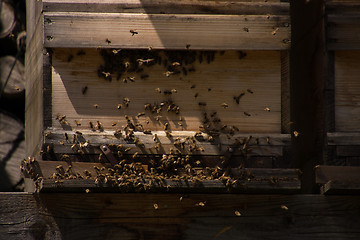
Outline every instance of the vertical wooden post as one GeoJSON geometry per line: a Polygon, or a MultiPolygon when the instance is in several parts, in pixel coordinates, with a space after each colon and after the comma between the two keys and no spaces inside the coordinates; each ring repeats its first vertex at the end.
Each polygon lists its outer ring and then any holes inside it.
{"type": "Polygon", "coordinates": [[[310,193],[316,191],[316,186],[314,180],[314,166],[321,163],[323,151],[324,133],[324,109],[323,104],[325,69],[324,13],[324,1],[300,0],[298,1],[291,1],[290,7],[292,22],[292,43],[290,57],[291,97],[291,110],[292,108],[291,118],[293,123],[291,129],[300,133],[297,138],[293,135],[292,139],[294,148],[293,161],[294,166],[303,170],[302,181],[302,189],[304,193],[310,193]]]}

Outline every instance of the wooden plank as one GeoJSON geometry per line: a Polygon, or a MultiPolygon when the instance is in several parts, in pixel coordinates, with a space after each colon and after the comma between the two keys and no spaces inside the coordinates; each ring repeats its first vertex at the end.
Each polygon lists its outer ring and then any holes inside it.
{"type": "Polygon", "coordinates": [[[337,145],[335,146],[344,145],[360,145],[360,133],[358,132],[330,132],[332,133],[327,133],[328,143],[330,145],[337,145]]]}
{"type": "Polygon", "coordinates": [[[154,49],[206,49],[219,50],[232,49],[273,50],[289,49],[290,44],[290,16],[276,15],[269,18],[265,15],[256,16],[252,15],[228,15],[160,14],[94,13],[75,13],[71,14],[59,12],[60,13],[44,13],[45,29],[45,47],[77,47],[94,48],[98,47],[107,48],[119,48],[146,49],[150,46],[154,49]],[[129,31],[134,30],[139,34],[133,34],[129,31]]]}
{"type": "Polygon", "coordinates": [[[44,0],[43,5],[44,11],[49,12],[91,12],[126,13],[136,13],[159,14],[179,13],[184,14],[237,14],[260,15],[284,15],[289,14],[289,3],[280,3],[280,1],[238,1],[202,1],[196,0],[176,1],[172,0],[160,1],[145,0],[115,1],[93,1],[89,0],[81,1],[70,1],[48,0],[44,0]]]}
{"type": "Polygon", "coordinates": [[[26,45],[29,46],[29,44],[35,32],[36,26],[38,24],[39,20],[42,10],[42,6],[43,6],[42,2],[33,0],[26,0],[26,37],[27,35],[26,41],[26,45]]]}
{"type": "Polygon", "coordinates": [[[281,51],[281,132],[284,133],[290,133],[290,126],[291,128],[290,119],[291,119],[290,112],[290,66],[289,61],[290,61],[289,57],[290,53],[289,51],[281,51]]]}
{"type": "Polygon", "coordinates": [[[39,143],[41,142],[43,129],[43,69],[44,57],[49,57],[43,54],[43,45],[44,41],[43,36],[43,22],[39,21],[31,41],[27,48],[25,59],[25,74],[27,77],[25,99],[26,97],[25,110],[25,124],[27,127],[25,132],[26,144],[26,156],[35,156],[40,149],[39,143]]]}
{"type": "Polygon", "coordinates": [[[326,183],[320,189],[322,194],[329,195],[351,195],[360,194],[360,182],[354,183],[347,183],[332,181],[330,181],[326,183]]]}
{"type": "Polygon", "coordinates": [[[337,156],[342,157],[353,157],[360,156],[360,149],[359,145],[350,146],[352,145],[348,146],[336,146],[336,152],[337,156]]]}
{"type": "Polygon", "coordinates": [[[360,71],[358,67],[360,63],[360,51],[336,51],[335,54],[335,128],[337,132],[360,132],[360,127],[359,123],[360,121],[360,83],[357,77],[360,73],[360,71]]]}
{"type": "Polygon", "coordinates": [[[0,238],[5,239],[76,239],[82,238],[89,239],[113,239],[119,236],[123,239],[137,239],[141,237],[152,239],[210,239],[216,237],[216,239],[239,239],[239,235],[246,240],[265,239],[315,239],[356,239],[360,237],[359,225],[360,221],[358,210],[360,206],[360,197],[309,195],[252,195],[218,194],[190,194],[186,196],[180,194],[55,194],[1,193],[0,198],[1,213],[0,224],[0,238]],[[206,202],[204,207],[198,206],[199,202],[206,202]],[[241,215],[237,216],[234,211],[238,211],[241,215]],[[288,210],[284,210],[281,206],[286,206],[288,210]],[[159,209],[153,208],[156,203],[159,209]],[[183,197],[182,201],[178,200],[183,197]]]}
{"type": "Polygon", "coordinates": [[[316,179],[316,183],[320,184],[324,184],[328,182],[329,181],[336,181],[344,183],[359,183],[360,181],[360,167],[346,166],[330,166],[320,165],[315,167],[316,179]]]}
{"type": "MultiPolygon", "coordinates": [[[[55,49],[52,61],[53,66],[52,91],[53,95],[52,110],[53,127],[77,130],[89,130],[89,121],[96,125],[97,121],[101,122],[104,130],[114,130],[128,124],[123,115],[128,115],[132,122],[141,124],[143,128],[153,131],[163,130],[165,123],[169,124],[169,131],[198,131],[200,125],[204,125],[204,113],[212,120],[211,114],[216,113],[216,117],[222,121],[216,125],[217,130],[227,124],[228,128],[234,126],[244,133],[264,133],[268,134],[281,132],[281,78],[280,53],[273,51],[258,51],[240,52],[234,51],[214,52],[214,60],[208,64],[205,55],[200,62],[201,51],[189,54],[196,54],[196,61],[187,64],[183,61],[183,68],[196,70],[166,77],[167,68],[158,64],[143,68],[143,73],[123,73],[119,81],[115,81],[117,69],[111,69],[113,76],[113,81],[108,81],[98,77],[98,70],[100,65],[105,65],[102,58],[95,49],[84,49],[85,55],[78,56],[79,49],[55,49]],[[158,105],[162,102],[172,102],[180,107],[180,113],[177,114],[163,110],[157,115],[143,109],[145,104],[158,105]],[[169,95],[160,94],[154,89],[159,87],[162,91],[176,89],[177,93],[169,95]],[[57,114],[66,115],[67,125],[61,124],[56,120],[57,114]],[[123,104],[124,96],[130,99],[129,107],[117,108],[118,104],[123,104]],[[233,96],[238,96],[242,93],[246,93],[237,104],[233,96]],[[128,77],[135,77],[135,82],[122,82],[128,77]],[[137,117],[137,113],[145,112],[145,116],[137,117]],[[82,94],[83,87],[89,88],[86,93],[82,94]],[[145,79],[140,79],[143,74],[150,75],[145,79]],[[229,107],[225,108],[220,105],[225,102],[229,107]],[[75,120],[79,121],[82,126],[76,126],[75,120]],[[205,103],[207,106],[200,106],[199,103],[205,103]],[[98,108],[94,108],[94,104],[98,104],[98,108]],[[249,93],[247,89],[251,90],[253,94],[249,93]],[[252,116],[247,116],[244,112],[248,113],[252,116]],[[160,116],[159,122],[155,120],[160,116]],[[72,55],[72,60],[67,62],[72,55]],[[270,111],[264,111],[268,107],[270,111]],[[111,125],[116,122],[116,126],[111,125]]],[[[164,63],[167,58],[164,52],[160,51],[159,55],[164,63]]],[[[182,52],[171,52],[167,54],[181,55],[182,52]]],[[[147,54],[147,49],[144,53],[140,51],[139,57],[147,54]]]]}
{"type": "Polygon", "coordinates": [[[290,145],[290,135],[284,134],[270,134],[266,135],[258,134],[251,134],[250,140],[248,141],[250,135],[246,134],[235,134],[229,138],[223,134],[214,140],[209,142],[209,135],[203,134],[199,137],[195,138],[191,141],[187,140],[189,136],[195,136],[195,132],[183,131],[172,132],[172,138],[166,136],[165,132],[161,131],[150,134],[146,134],[139,132],[135,132],[135,138],[139,139],[139,144],[126,140],[122,137],[115,137],[113,132],[102,132],[96,133],[88,130],[83,132],[81,136],[71,131],[55,130],[50,131],[45,131],[46,135],[44,145],[50,145],[55,153],[75,154],[77,152],[72,149],[74,134],[78,142],[84,144],[87,140],[90,145],[83,150],[88,154],[97,154],[101,153],[99,147],[104,144],[122,145],[124,149],[129,148],[131,149],[124,154],[127,155],[137,152],[141,155],[168,154],[172,151],[179,149],[179,153],[184,155],[188,154],[193,155],[221,155],[226,153],[229,147],[233,148],[233,155],[235,156],[244,154],[242,150],[246,151],[248,156],[282,156],[282,146],[290,145]],[[199,150],[194,151],[189,150],[190,145],[194,144],[199,150]],[[184,147],[180,147],[177,143],[183,143],[184,147]],[[152,140],[156,133],[157,141],[152,140]],[[161,149],[155,149],[158,144],[161,149]],[[65,139],[67,134],[68,140],[65,139]]]}
{"type": "Polygon", "coordinates": [[[328,41],[327,45],[330,50],[360,50],[360,14],[352,15],[344,13],[340,15],[336,15],[328,14],[328,24],[329,26],[327,30],[327,35],[328,41]]]}

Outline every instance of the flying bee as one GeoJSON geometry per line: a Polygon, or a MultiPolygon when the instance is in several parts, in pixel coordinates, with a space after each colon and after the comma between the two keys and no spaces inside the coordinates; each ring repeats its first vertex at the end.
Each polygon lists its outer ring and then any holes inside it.
{"type": "Polygon", "coordinates": [[[248,32],[249,32],[249,30],[246,26],[245,28],[244,26],[243,31],[248,32]]]}
{"type": "Polygon", "coordinates": [[[264,107],[264,111],[270,112],[270,108],[266,107],[265,109],[264,107]]]}
{"type": "Polygon", "coordinates": [[[137,116],[138,118],[145,115],[145,112],[140,112],[142,113],[138,113],[137,116]]]}
{"type": "Polygon", "coordinates": [[[137,34],[139,33],[135,30],[132,29],[129,31],[132,35],[133,37],[136,33],[137,34]]]}
{"type": "Polygon", "coordinates": [[[162,93],[161,92],[160,88],[155,88],[155,92],[156,90],[158,93],[162,93]]]}
{"type": "Polygon", "coordinates": [[[175,89],[171,89],[172,94],[173,93],[177,93],[177,90],[175,89]]]}
{"type": "Polygon", "coordinates": [[[220,105],[220,106],[226,109],[227,108],[229,107],[227,103],[226,104],[225,102],[220,105]]]}
{"type": "Polygon", "coordinates": [[[245,93],[241,93],[237,96],[234,96],[233,98],[237,104],[239,104],[240,100],[241,97],[245,95],[245,93]]]}
{"type": "Polygon", "coordinates": [[[200,202],[194,205],[196,206],[205,207],[206,203],[206,201],[202,202],[200,202]]]}
{"type": "Polygon", "coordinates": [[[167,77],[168,77],[172,75],[173,74],[175,73],[171,71],[168,71],[163,74],[167,77]]]}
{"type": "Polygon", "coordinates": [[[121,109],[122,108],[122,104],[118,104],[117,107],[117,109],[121,109]]]}
{"type": "Polygon", "coordinates": [[[120,49],[113,49],[112,52],[115,56],[117,54],[122,50],[120,49]]]}
{"type": "Polygon", "coordinates": [[[111,73],[110,72],[106,72],[102,71],[101,73],[106,77],[104,78],[107,78],[111,76],[111,73]]]}
{"type": "Polygon", "coordinates": [[[194,97],[197,98],[199,94],[197,93],[195,93],[194,97]]]}
{"type": "Polygon", "coordinates": [[[97,109],[98,107],[99,109],[99,105],[97,104],[92,105],[97,109]]]}
{"type": "Polygon", "coordinates": [[[245,116],[249,116],[247,117],[251,116],[251,114],[246,112],[243,112],[245,116]]]}
{"type": "Polygon", "coordinates": [[[135,77],[127,77],[128,80],[132,82],[135,82],[135,77]]]}
{"type": "Polygon", "coordinates": [[[288,207],[285,205],[281,205],[281,209],[286,210],[288,210],[288,207]]]}
{"type": "Polygon", "coordinates": [[[178,62],[174,62],[170,65],[175,66],[179,66],[182,65],[178,62]]]}
{"type": "Polygon", "coordinates": [[[236,217],[237,216],[241,216],[241,214],[237,209],[235,212],[236,217]]]}
{"type": "Polygon", "coordinates": [[[272,30],[272,35],[276,35],[276,34],[279,29],[280,28],[276,28],[273,32],[272,30]]]}
{"type": "Polygon", "coordinates": [[[251,94],[255,93],[250,89],[247,89],[247,93],[248,92],[251,94]]]}
{"type": "Polygon", "coordinates": [[[132,156],[133,160],[134,159],[138,156],[138,152],[135,152],[132,156]]]}
{"type": "Polygon", "coordinates": [[[126,69],[130,68],[130,63],[129,62],[125,62],[124,65],[126,69]]]}
{"type": "Polygon", "coordinates": [[[158,204],[154,203],[153,206],[156,211],[159,207],[158,204]]]}
{"type": "Polygon", "coordinates": [[[300,133],[297,131],[293,131],[294,137],[298,137],[300,133]]]}
{"type": "Polygon", "coordinates": [[[107,44],[111,44],[111,42],[107,37],[105,41],[107,44]]]}

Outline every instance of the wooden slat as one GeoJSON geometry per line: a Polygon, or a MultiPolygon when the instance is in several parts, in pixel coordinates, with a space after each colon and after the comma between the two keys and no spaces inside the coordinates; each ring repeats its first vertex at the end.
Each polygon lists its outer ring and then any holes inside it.
{"type": "Polygon", "coordinates": [[[330,145],[337,145],[335,146],[344,145],[360,145],[360,133],[356,132],[348,132],[350,133],[344,132],[334,132],[332,133],[327,133],[328,143],[330,145]]]}
{"type": "Polygon", "coordinates": [[[360,196],[354,196],[290,195],[197,194],[143,194],[53,194],[1,193],[0,198],[0,238],[5,239],[50,239],[55,240],[64,239],[112,239],[116,238],[129,239],[147,238],[154,239],[220,239],[239,239],[239,235],[243,240],[268,239],[293,239],[298,240],[306,238],[311,239],[356,239],[360,238],[359,226],[360,222],[358,211],[360,207],[360,196]],[[206,201],[205,207],[201,207],[196,204],[206,201]],[[158,209],[154,210],[154,204],[158,204],[158,209]],[[242,216],[234,215],[237,210],[242,216]],[[289,210],[284,210],[281,205],[286,206],[289,210]],[[182,202],[178,199],[183,196],[182,202]]]}
{"type": "Polygon", "coordinates": [[[354,157],[359,156],[360,158],[360,149],[359,145],[355,145],[353,146],[349,145],[351,146],[336,146],[336,152],[337,156],[342,157],[354,157]]]}
{"type": "Polygon", "coordinates": [[[360,181],[360,167],[346,166],[329,166],[321,165],[315,167],[316,179],[316,183],[320,184],[324,184],[328,182],[329,181],[333,181],[345,183],[349,182],[350,183],[359,183],[360,181]]]}
{"type": "Polygon", "coordinates": [[[188,0],[184,1],[166,0],[157,1],[147,0],[138,0],[116,1],[112,0],[108,1],[93,1],[89,0],[81,1],[70,1],[48,0],[43,0],[43,7],[45,12],[87,12],[130,13],[167,14],[172,13],[193,14],[237,14],[260,15],[281,15],[289,14],[289,3],[280,3],[280,1],[267,1],[265,2],[260,0],[256,1],[216,1],[188,0]]]}
{"type": "Polygon", "coordinates": [[[282,51],[281,54],[281,129],[282,133],[290,133],[290,80],[290,62],[289,64],[290,58],[289,59],[290,52],[288,51],[282,51]]]}
{"type": "Polygon", "coordinates": [[[345,182],[347,183],[333,181],[329,181],[322,186],[320,190],[322,194],[328,195],[332,194],[333,195],[349,195],[360,194],[360,182],[355,183],[351,183],[345,182]]]}
{"type": "MultiPolygon", "coordinates": [[[[337,132],[360,132],[360,82],[358,78],[360,71],[359,67],[360,61],[360,51],[336,51],[335,54],[335,128],[337,132]]],[[[354,31],[350,30],[354,35],[356,34],[354,31]]]]}
{"type": "MultiPolygon", "coordinates": [[[[184,67],[192,67],[197,71],[165,77],[164,73],[168,70],[162,65],[157,64],[150,67],[144,67],[143,73],[124,73],[119,81],[114,80],[110,82],[98,77],[97,70],[104,63],[97,50],[84,50],[85,55],[78,56],[79,49],[55,49],[52,61],[53,66],[52,91],[52,110],[53,128],[71,128],[75,130],[89,130],[89,121],[95,123],[100,120],[104,129],[112,131],[127,124],[124,115],[128,115],[134,123],[141,123],[145,129],[156,131],[163,130],[164,125],[167,121],[170,131],[198,131],[203,119],[203,113],[206,112],[209,118],[213,112],[217,111],[217,117],[221,119],[220,128],[224,125],[235,126],[243,133],[281,133],[281,94],[280,57],[279,52],[267,51],[248,51],[243,59],[239,59],[239,52],[233,51],[226,51],[222,56],[220,52],[215,52],[215,60],[209,64],[204,59],[202,63],[198,60],[184,67]],[[148,103],[154,104],[170,100],[180,107],[180,114],[168,113],[164,110],[159,114],[152,114],[144,109],[144,105],[148,103]],[[162,91],[166,90],[177,89],[177,93],[167,96],[160,94],[155,91],[158,86],[162,91]],[[62,125],[56,120],[57,114],[66,115],[69,126],[62,125]],[[123,102],[123,97],[128,97],[131,101],[128,108],[117,109],[117,105],[123,102]],[[135,82],[122,83],[122,79],[128,76],[135,76],[135,82]],[[237,105],[233,97],[244,92],[245,94],[237,105]],[[145,116],[139,118],[135,116],[141,112],[146,112],[145,116]],[[149,78],[142,80],[140,74],[148,74],[149,78]],[[89,87],[86,94],[82,94],[82,90],[85,86],[89,87]],[[230,106],[225,109],[220,105],[225,102],[230,106]],[[183,126],[178,126],[181,115],[183,119],[183,126]],[[204,102],[208,105],[203,107],[199,106],[198,102],[204,102]],[[79,120],[82,126],[76,126],[75,120],[79,120]],[[155,120],[158,115],[162,116],[159,122],[155,120]],[[267,107],[271,108],[270,112],[263,110],[267,107]],[[72,54],[72,62],[67,61],[72,54]],[[246,116],[244,112],[250,113],[252,116],[246,116]],[[110,126],[114,122],[118,124],[114,127],[110,126]],[[251,89],[253,94],[249,93],[246,89],[251,89]],[[96,110],[94,104],[100,105],[96,110]],[[198,92],[198,98],[194,97],[198,92]]],[[[165,55],[161,55],[164,61],[165,55]]]]}
{"type": "MultiPolygon", "coordinates": [[[[182,192],[222,192],[273,193],[293,193],[300,190],[299,170],[295,169],[257,169],[248,168],[244,169],[232,169],[232,175],[234,179],[238,179],[237,183],[230,188],[226,186],[224,182],[218,179],[212,180],[203,180],[197,184],[191,180],[180,180],[176,181],[171,179],[164,179],[163,185],[154,184],[150,191],[161,192],[173,192],[177,193],[182,192]],[[244,174],[251,174],[251,178],[243,178],[244,174]]],[[[71,173],[75,175],[80,174],[85,178],[84,170],[91,173],[91,178],[85,179],[64,179],[60,180],[51,178],[53,174],[57,173],[56,167],[60,165],[65,169],[70,165],[66,162],[60,161],[39,161],[36,163],[37,173],[44,178],[40,185],[40,192],[84,192],[87,187],[91,191],[113,191],[117,192],[132,191],[136,191],[136,188],[126,190],[102,183],[96,183],[95,180],[98,174],[93,167],[102,168],[104,165],[105,169],[102,174],[108,173],[107,169],[111,166],[108,164],[77,162],[71,163],[71,173]]],[[[145,179],[145,184],[149,183],[149,179],[145,179]]],[[[31,191],[28,187],[27,191],[31,191]]]]}
{"type": "Polygon", "coordinates": [[[81,47],[94,48],[98,47],[115,48],[140,48],[147,49],[150,45],[154,49],[186,49],[186,45],[191,49],[234,49],[273,50],[288,49],[290,45],[290,20],[289,16],[276,15],[269,18],[265,16],[245,15],[240,16],[226,15],[158,14],[96,13],[44,13],[45,29],[45,47],[81,47]],[[132,35],[129,30],[135,30],[139,34],[132,35]],[[106,38],[112,42],[107,42],[106,38]]]}
{"type": "Polygon", "coordinates": [[[328,49],[333,50],[360,50],[360,16],[357,11],[357,15],[351,15],[351,13],[345,13],[347,12],[336,15],[331,15],[333,14],[328,15],[328,26],[327,33],[328,49]]]}
{"type": "Polygon", "coordinates": [[[30,156],[34,156],[40,147],[39,145],[42,139],[43,123],[43,78],[44,58],[50,57],[43,54],[43,45],[44,41],[43,36],[43,22],[39,21],[31,41],[27,48],[25,60],[25,74],[27,77],[25,99],[26,97],[25,110],[25,121],[26,129],[25,133],[26,145],[26,155],[30,156]]]}

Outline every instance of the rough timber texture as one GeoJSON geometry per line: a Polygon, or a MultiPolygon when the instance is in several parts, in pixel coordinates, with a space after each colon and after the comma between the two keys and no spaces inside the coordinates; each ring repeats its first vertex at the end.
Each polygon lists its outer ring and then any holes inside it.
{"type": "Polygon", "coordinates": [[[53,57],[52,100],[52,109],[53,127],[58,128],[62,127],[55,119],[58,114],[65,115],[68,122],[73,129],[89,129],[89,121],[95,123],[100,120],[105,130],[113,130],[126,124],[125,115],[130,116],[133,121],[141,123],[145,129],[154,130],[163,130],[163,123],[168,122],[171,131],[188,130],[197,131],[202,119],[202,111],[210,114],[216,110],[222,124],[238,126],[240,132],[265,133],[281,133],[281,109],[280,56],[279,52],[255,51],[246,52],[246,57],[239,59],[237,51],[226,51],[224,55],[216,53],[214,62],[200,64],[197,60],[194,64],[195,72],[190,72],[185,76],[181,74],[168,77],[164,76],[165,68],[157,64],[148,69],[146,67],[143,73],[127,74],[135,77],[135,82],[122,83],[122,79],[127,77],[123,75],[119,81],[114,80],[110,82],[98,77],[97,72],[99,65],[104,63],[96,50],[84,50],[85,55],[77,56],[79,50],[65,49],[55,49],[53,57]],[[145,111],[146,115],[138,118],[134,116],[144,111],[144,104],[165,101],[171,99],[180,106],[180,115],[162,112],[160,123],[155,120],[156,115],[145,111]],[[168,97],[155,91],[157,87],[163,90],[170,90],[174,88],[178,91],[168,97]],[[117,105],[123,102],[124,96],[131,100],[128,108],[117,109],[117,105]],[[238,95],[243,92],[245,94],[237,105],[232,96],[238,95]],[[184,122],[182,127],[178,125],[179,116],[183,116],[184,122]],[[140,75],[148,72],[149,78],[142,80],[140,75]],[[85,86],[89,87],[86,94],[82,94],[82,90],[85,86]],[[224,102],[230,106],[226,109],[220,106],[224,102]],[[206,106],[202,107],[197,104],[204,101],[206,106]],[[80,122],[82,126],[76,126],[75,119],[80,122]],[[72,60],[68,63],[69,55],[73,56],[72,60]],[[263,110],[267,107],[270,108],[270,112],[263,110]],[[111,126],[113,122],[117,123],[116,127],[111,126]],[[249,93],[246,89],[251,89],[253,94],[249,93]],[[98,104],[98,108],[94,108],[94,104],[98,104]],[[252,115],[247,117],[244,112],[252,115]],[[150,124],[145,124],[148,119],[150,124]],[[198,98],[194,97],[198,92],[198,98]]]}
{"type": "Polygon", "coordinates": [[[45,47],[102,47],[144,49],[151,45],[153,49],[186,49],[186,45],[193,49],[241,49],[264,50],[275,50],[288,49],[290,44],[290,20],[288,15],[277,15],[273,16],[261,15],[221,15],[191,14],[170,14],[104,13],[82,13],[76,12],[71,14],[59,12],[53,13],[44,13],[45,29],[45,47]],[[138,34],[131,34],[130,30],[135,30],[138,34]]]}
{"type": "Polygon", "coordinates": [[[0,239],[20,239],[118,239],[120,235],[122,239],[240,239],[252,240],[259,239],[352,239],[360,239],[360,231],[358,227],[360,223],[360,199],[357,195],[352,197],[309,195],[264,195],[196,194],[182,195],[176,194],[40,194],[0,194],[0,239]],[[204,207],[199,206],[200,202],[206,203],[204,207]],[[178,199],[183,196],[182,202],[178,199]],[[239,211],[237,216],[234,211],[239,211]],[[157,209],[153,208],[156,203],[157,209]]]}
{"type": "Polygon", "coordinates": [[[360,51],[335,51],[335,65],[334,63],[335,71],[335,130],[338,132],[360,132],[360,82],[358,77],[360,73],[359,67],[360,61],[360,51]]]}

